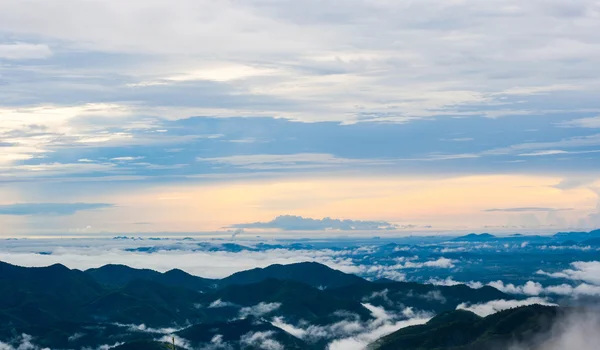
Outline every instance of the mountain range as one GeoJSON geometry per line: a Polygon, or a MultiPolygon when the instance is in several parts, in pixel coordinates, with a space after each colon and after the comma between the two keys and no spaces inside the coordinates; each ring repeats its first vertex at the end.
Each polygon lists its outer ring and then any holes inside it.
{"type": "MultiPolygon", "coordinates": [[[[382,321],[376,310],[384,310],[402,320],[407,310],[439,315],[424,325],[402,329],[373,344],[373,349],[435,349],[446,349],[441,345],[464,346],[481,343],[487,339],[498,340],[506,333],[489,333],[502,321],[495,315],[511,315],[505,312],[483,318],[466,311],[456,311],[457,305],[483,303],[494,300],[513,298],[492,287],[474,289],[464,285],[442,286],[384,280],[374,282],[315,263],[276,265],[239,272],[220,280],[197,277],[180,270],[173,270],[162,273],[152,270],[131,268],[123,265],[109,265],[84,271],[73,270],[61,265],[36,268],[21,267],[0,262],[0,343],[17,344],[24,334],[31,336],[39,348],[62,349],[98,348],[105,345],[124,350],[147,349],[164,349],[170,339],[184,339],[189,348],[223,345],[243,349],[263,349],[269,344],[277,344],[285,349],[324,349],[334,335],[334,327],[354,327],[354,331],[382,321]],[[436,338],[445,339],[458,325],[466,327],[459,340],[440,343],[419,342],[423,334],[438,334],[436,338]],[[317,339],[302,335],[320,330],[317,339]]],[[[555,314],[552,308],[524,307],[517,318],[532,314],[555,314]]],[[[523,334],[536,329],[531,321],[514,324],[514,333],[523,334]]]]}

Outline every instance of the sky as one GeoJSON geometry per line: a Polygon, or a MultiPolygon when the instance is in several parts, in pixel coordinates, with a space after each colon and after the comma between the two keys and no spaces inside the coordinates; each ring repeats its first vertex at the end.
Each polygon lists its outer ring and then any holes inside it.
{"type": "Polygon", "coordinates": [[[253,234],[267,232],[289,237],[307,232],[317,235],[344,233],[389,235],[464,230],[526,232],[538,230],[591,229],[600,227],[600,1],[594,0],[319,0],[219,0],[139,1],[95,0],[3,0],[0,4],[0,237],[136,234],[253,234]]]}

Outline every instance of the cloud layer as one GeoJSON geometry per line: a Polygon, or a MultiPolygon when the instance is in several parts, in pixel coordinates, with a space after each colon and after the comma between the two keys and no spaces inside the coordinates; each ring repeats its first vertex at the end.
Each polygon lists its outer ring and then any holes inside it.
{"type": "MultiPolygon", "coordinates": [[[[589,187],[598,186],[600,92],[598,3],[594,0],[560,1],[475,0],[371,1],[245,1],[180,0],[175,7],[167,0],[79,2],[68,0],[7,1],[0,3],[0,196],[2,204],[63,202],[116,203],[119,196],[138,200],[106,212],[41,223],[33,215],[5,222],[11,233],[47,234],[90,226],[99,231],[128,232],[142,230],[126,219],[135,213],[149,217],[166,216],[160,223],[138,218],[132,222],[148,222],[148,232],[210,230],[238,223],[268,223],[270,219],[289,212],[307,218],[334,217],[369,222],[381,220],[407,227],[512,226],[530,228],[590,228],[600,225],[600,217],[589,187]],[[194,221],[176,216],[184,211],[169,204],[151,211],[147,207],[164,197],[160,190],[188,193],[217,182],[228,189],[216,198],[180,200],[194,221]],[[287,188],[263,202],[265,189],[240,195],[239,185],[259,182],[265,185],[282,179],[301,191],[302,198],[290,204],[298,194],[287,188]],[[515,180],[496,192],[478,187],[478,176],[504,176],[536,176],[535,185],[515,180]],[[386,186],[386,192],[364,193],[361,187],[391,178],[420,180],[410,186],[386,186]],[[485,200],[456,194],[463,178],[476,193],[486,193],[485,200]],[[340,173],[356,183],[336,193],[327,178],[340,179],[340,173]],[[386,215],[359,215],[376,209],[386,215]]],[[[488,182],[492,188],[499,180],[492,177],[488,182]]]]}
{"type": "Polygon", "coordinates": [[[397,225],[392,224],[384,221],[375,221],[347,220],[333,219],[328,217],[321,219],[304,218],[300,216],[286,215],[276,217],[273,221],[265,222],[260,222],[244,224],[236,224],[231,226],[232,228],[253,229],[275,229],[296,231],[315,230],[319,230],[366,231],[391,230],[397,229],[397,225]]]}
{"type": "Polygon", "coordinates": [[[17,203],[19,204],[0,205],[0,215],[14,215],[18,216],[35,215],[71,215],[81,211],[108,208],[112,207],[112,204],[100,203],[17,203]]]}

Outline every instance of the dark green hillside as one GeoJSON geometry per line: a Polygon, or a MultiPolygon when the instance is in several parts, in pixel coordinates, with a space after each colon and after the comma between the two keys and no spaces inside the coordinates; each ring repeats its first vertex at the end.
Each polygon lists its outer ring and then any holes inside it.
{"type": "Polygon", "coordinates": [[[55,265],[43,268],[24,268],[0,262],[0,318],[3,326],[17,328],[34,326],[39,327],[51,326],[61,322],[113,322],[143,324],[150,326],[170,326],[174,324],[183,324],[203,320],[202,313],[194,306],[201,301],[202,294],[192,290],[167,286],[159,283],[145,280],[135,280],[119,289],[108,289],[102,286],[89,275],[77,270],[71,270],[61,265],[55,265]]]}
{"type": "MultiPolygon", "coordinates": [[[[118,346],[111,349],[118,350],[172,350],[173,346],[172,344],[154,341],[144,340],[129,342],[118,346]]],[[[175,349],[178,350],[184,349],[176,345],[175,349]]]]}
{"type": "Polygon", "coordinates": [[[122,288],[108,293],[90,303],[83,308],[82,312],[91,317],[93,321],[106,322],[115,322],[129,324],[144,324],[148,326],[159,327],[171,326],[175,324],[182,325],[203,321],[205,317],[201,309],[194,307],[202,302],[202,294],[188,289],[166,286],[159,283],[145,280],[134,280],[122,288]]]}
{"type": "Polygon", "coordinates": [[[272,265],[265,268],[258,268],[246,271],[239,272],[221,280],[220,285],[245,284],[255,283],[267,279],[291,280],[304,283],[321,289],[346,286],[361,283],[367,283],[367,281],[355,275],[347,274],[318,263],[312,262],[299,263],[287,265],[272,265]]]}
{"type": "Polygon", "coordinates": [[[257,347],[248,346],[248,344],[240,344],[241,339],[255,333],[260,332],[269,334],[269,339],[273,339],[282,345],[286,349],[310,349],[311,347],[301,340],[278,328],[269,323],[253,317],[229,322],[211,323],[195,325],[178,332],[177,335],[189,341],[193,347],[200,347],[209,343],[218,335],[222,343],[227,343],[235,349],[243,348],[246,349],[260,349],[257,347]]]}
{"type": "Polygon", "coordinates": [[[197,291],[204,291],[212,289],[217,281],[203,278],[191,275],[179,269],[175,269],[162,273],[153,270],[145,269],[137,269],[122,265],[106,265],[99,268],[85,270],[85,273],[91,276],[97,281],[108,286],[122,287],[134,280],[148,280],[158,282],[166,285],[190,289],[197,291]]]}
{"type": "Polygon", "coordinates": [[[10,323],[19,324],[26,324],[43,325],[52,323],[62,319],[78,320],[83,319],[84,315],[78,314],[77,310],[88,303],[99,297],[105,292],[102,286],[89,276],[80,271],[70,270],[62,265],[53,265],[48,267],[34,268],[28,268],[16,266],[0,262],[0,316],[10,323]]]}
{"type": "Polygon", "coordinates": [[[426,324],[402,329],[380,339],[369,346],[368,350],[470,350],[493,349],[504,349],[513,341],[530,345],[534,345],[537,335],[549,331],[558,314],[558,308],[538,305],[532,305],[523,307],[507,310],[482,318],[468,311],[458,310],[443,313],[435,317],[426,324]]]}
{"type": "Polygon", "coordinates": [[[276,315],[283,315],[289,320],[296,321],[303,320],[311,322],[325,322],[332,319],[332,314],[342,310],[354,313],[365,319],[370,319],[370,312],[358,302],[337,297],[303,283],[292,281],[284,281],[273,279],[268,279],[257,283],[242,285],[231,285],[205,296],[203,304],[207,305],[217,300],[247,307],[256,305],[260,303],[281,303],[280,307],[271,314],[276,315]]]}

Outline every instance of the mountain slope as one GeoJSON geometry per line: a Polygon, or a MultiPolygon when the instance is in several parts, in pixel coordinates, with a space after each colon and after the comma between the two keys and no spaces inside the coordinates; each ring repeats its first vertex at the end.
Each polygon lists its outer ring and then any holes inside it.
{"type": "Polygon", "coordinates": [[[285,281],[273,279],[268,279],[256,283],[241,285],[231,285],[204,296],[204,305],[211,305],[220,304],[225,306],[217,307],[222,310],[228,309],[236,314],[231,314],[227,317],[237,316],[241,307],[258,307],[263,306],[262,310],[247,309],[247,312],[264,312],[265,306],[270,305],[272,311],[262,313],[261,315],[278,316],[284,316],[287,320],[296,322],[302,320],[317,323],[326,323],[335,319],[334,313],[342,310],[356,314],[365,320],[371,318],[370,312],[358,302],[340,298],[308,285],[294,281],[285,281]]]}
{"type": "Polygon", "coordinates": [[[81,315],[76,312],[82,306],[101,296],[104,292],[103,287],[89,276],[80,271],[69,269],[59,264],[46,267],[34,268],[21,267],[0,262],[0,305],[1,317],[12,322],[27,324],[48,325],[61,319],[72,318],[81,319],[81,315]]]}
{"type": "Polygon", "coordinates": [[[337,270],[332,269],[324,265],[314,262],[304,262],[295,264],[283,265],[272,265],[265,268],[257,268],[250,270],[238,272],[220,281],[220,285],[224,286],[236,284],[247,284],[259,282],[266,279],[275,279],[295,281],[305,283],[314,287],[323,289],[346,286],[361,283],[367,283],[367,281],[355,275],[347,274],[337,270]]]}
{"type": "Polygon", "coordinates": [[[219,348],[245,349],[308,349],[312,348],[308,344],[277,327],[268,322],[252,317],[248,318],[229,322],[220,322],[195,325],[178,332],[177,336],[189,341],[192,346],[196,348],[211,344],[219,348]]]}
{"type": "Polygon", "coordinates": [[[176,324],[181,325],[203,321],[206,317],[202,311],[194,306],[202,302],[202,294],[188,289],[168,286],[153,281],[143,280],[134,280],[122,288],[108,293],[88,304],[81,311],[96,321],[103,322],[115,322],[127,324],[142,324],[155,327],[168,327],[176,324]]]}
{"type": "Polygon", "coordinates": [[[206,291],[212,289],[216,282],[215,280],[194,276],[187,273],[179,269],[175,269],[162,273],[153,270],[145,269],[137,269],[122,265],[115,265],[111,264],[97,268],[85,270],[85,273],[89,275],[102,284],[109,286],[121,287],[134,280],[149,280],[171,286],[179,287],[199,291],[206,291]]]}
{"type": "Polygon", "coordinates": [[[369,345],[368,350],[446,350],[506,349],[512,341],[534,346],[536,340],[534,335],[549,331],[558,314],[558,308],[538,305],[531,305],[523,307],[507,310],[482,318],[468,311],[458,310],[443,313],[435,317],[426,324],[404,328],[386,336],[369,345]]]}

